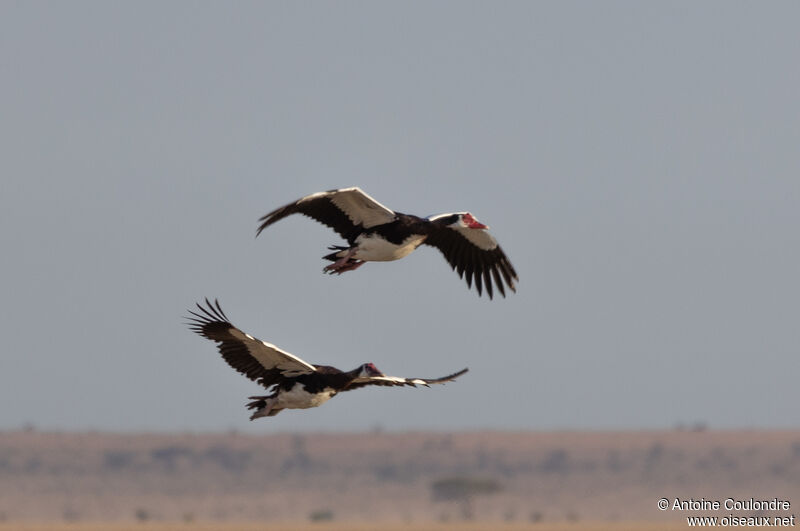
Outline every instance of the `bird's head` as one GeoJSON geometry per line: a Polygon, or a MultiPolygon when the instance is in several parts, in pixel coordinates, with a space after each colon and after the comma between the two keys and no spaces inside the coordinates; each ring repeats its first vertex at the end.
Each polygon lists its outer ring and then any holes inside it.
{"type": "Polygon", "coordinates": [[[385,376],[382,372],[377,369],[373,363],[366,363],[361,365],[359,374],[357,378],[365,378],[380,377],[385,376]]]}
{"type": "Polygon", "coordinates": [[[463,227],[473,229],[488,229],[488,226],[479,222],[471,213],[467,212],[458,213],[458,218],[456,223],[463,227]]]}

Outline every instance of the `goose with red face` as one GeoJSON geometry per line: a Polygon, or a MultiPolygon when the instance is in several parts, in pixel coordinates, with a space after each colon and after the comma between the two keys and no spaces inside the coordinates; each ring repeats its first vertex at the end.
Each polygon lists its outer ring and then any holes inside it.
{"type": "Polygon", "coordinates": [[[232,368],[266,388],[271,393],[261,396],[251,396],[247,407],[254,411],[249,419],[274,416],[284,409],[304,409],[320,406],[338,393],[368,386],[428,386],[452,381],[467,372],[466,368],[444,377],[432,379],[387,376],[377,369],[373,363],[366,363],[346,372],[330,366],[311,364],[269,343],[260,340],[242,331],[230,323],[217,301],[213,303],[206,299],[206,306],[197,305],[198,311],[189,310],[188,324],[191,330],[208,339],[218,343],[218,349],[224,359],[232,368]]]}
{"type": "Polygon", "coordinates": [[[369,261],[391,261],[403,258],[423,244],[438,248],[451,266],[470,286],[474,283],[479,296],[485,290],[491,300],[495,287],[505,298],[505,286],[515,292],[518,279],[516,271],[486,225],[480,222],[469,212],[440,214],[423,218],[394,211],[383,205],[355,186],[311,194],[276,209],[260,218],[257,235],[274,223],[292,214],[303,214],[331,228],[347,241],[348,246],[330,246],[334,252],[322,257],[332,262],[322,270],[327,273],[339,274],[356,269],[369,261]]]}

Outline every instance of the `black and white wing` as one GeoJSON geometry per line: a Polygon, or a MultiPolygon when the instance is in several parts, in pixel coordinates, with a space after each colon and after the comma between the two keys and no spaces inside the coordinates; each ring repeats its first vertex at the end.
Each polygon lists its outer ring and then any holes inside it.
{"type": "Polygon", "coordinates": [[[414,378],[407,378],[388,376],[375,376],[359,378],[355,380],[342,390],[346,391],[363,387],[370,385],[389,386],[410,386],[415,387],[418,385],[428,386],[432,384],[442,384],[451,381],[468,372],[468,367],[455,373],[439,378],[432,379],[414,378]]]}
{"type": "Polygon", "coordinates": [[[463,278],[465,277],[468,287],[472,286],[473,279],[479,296],[484,286],[490,299],[493,297],[493,283],[505,298],[504,280],[506,286],[512,291],[516,291],[515,283],[518,279],[516,271],[494,237],[485,229],[464,228],[450,225],[442,227],[430,234],[424,242],[439,249],[453,269],[463,278]]]}
{"type": "Polygon", "coordinates": [[[218,343],[218,348],[224,359],[230,366],[250,379],[268,387],[277,383],[283,378],[312,373],[316,370],[314,366],[272,344],[264,342],[240,330],[231,324],[216,300],[213,304],[206,298],[206,307],[196,304],[201,313],[189,310],[192,317],[187,317],[190,329],[206,338],[218,343]]]}
{"type": "Polygon", "coordinates": [[[331,228],[350,242],[364,229],[391,222],[396,219],[396,213],[369,196],[357,187],[352,187],[311,194],[277,209],[265,215],[259,219],[261,223],[257,231],[257,235],[270,225],[292,214],[299,213],[307,216],[331,228]]]}

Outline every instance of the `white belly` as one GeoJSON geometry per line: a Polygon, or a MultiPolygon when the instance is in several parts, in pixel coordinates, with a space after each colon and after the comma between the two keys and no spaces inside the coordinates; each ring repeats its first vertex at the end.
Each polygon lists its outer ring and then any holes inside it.
{"type": "Polygon", "coordinates": [[[295,383],[292,389],[278,394],[275,404],[271,408],[303,409],[320,406],[337,393],[331,388],[326,388],[320,393],[314,394],[306,391],[301,384],[295,383]]]}
{"type": "Polygon", "coordinates": [[[390,261],[402,258],[414,251],[426,238],[424,235],[414,235],[410,236],[399,245],[394,244],[373,233],[372,235],[362,235],[355,239],[358,250],[353,257],[359,260],[370,261],[390,261]]]}

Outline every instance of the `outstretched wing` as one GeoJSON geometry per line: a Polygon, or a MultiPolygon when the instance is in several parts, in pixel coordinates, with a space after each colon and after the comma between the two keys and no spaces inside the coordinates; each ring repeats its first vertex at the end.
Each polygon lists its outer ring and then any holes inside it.
{"type": "Polygon", "coordinates": [[[495,239],[487,229],[466,228],[449,225],[441,227],[429,235],[424,242],[439,249],[453,269],[463,278],[465,277],[468,287],[472,286],[473,279],[479,296],[484,286],[490,299],[493,297],[493,281],[503,297],[505,297],[504,280],[506,285],[512,291],[516,291],[515,283],[518,279],[517,274],[509,260],[495,239]]]}
{"type": "Polygon", "coordinates": [[[240,330],[231,324],[216,300],[212,303],[206,298],[206,307],[196,304],[201,313],[189,310],[192,317],[187,317],[190,329],[206,338],[218,343],[218,348],[224,359],[230,366],[250,379],[268,387],[277,383],[283,378],[312,373],[316,370],[314,366],[272,344],[264,342],[240,330]]]}
{"type": "Polygon", "coordinates": [[[452,381],[469,371],[468,368],[462,370],[444,377],[432,379],[414,378],[407,378],[388,376],[378,376],[359,378],[355,380],[342,390],[346,391],[363,387],[370,385],[389,386],[410,386],[415,387],[418,385],[428,386],[432,384],[440,384],[452,381]]]}
{"type": "Polygon", "coordinates": [[[362,230],[393,221],[396,217],[396,213],[383,205],[365,193],[357,187],[352,187],[311,194],[277,209],[265,215],[259,219],[261,223],[257,231],[257,235],[267,227],[276,222],[292,214],[299,213],[307,216],[331,228],[350,242],[362,230]]]}

